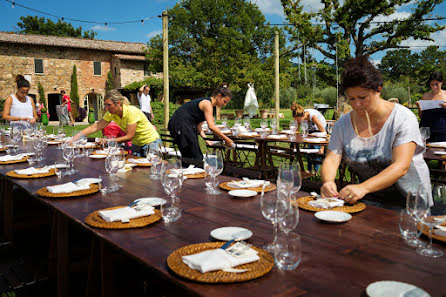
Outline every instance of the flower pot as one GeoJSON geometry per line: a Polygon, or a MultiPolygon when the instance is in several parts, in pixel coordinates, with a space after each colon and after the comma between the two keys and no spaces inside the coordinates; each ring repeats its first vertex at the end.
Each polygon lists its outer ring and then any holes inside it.
{"type": "Polygon", "coordinates": [[[49,121],[48,116],[46,112],[42,112],[41,117],[41,121],[43,124],[44,125],[48,125],[49,121]]]}
{"type": "Polygon", "coordinates": [[[96,120],[95,117],[94,111],[92,112],[91,110],[88,115],[88,121],[90,124],[94,124],[96,120]]]}
{"type": "Polygon", "coordinates": [[[260,118],[263,119],[267,119],[268,117],[269,111],[267,110],[260,110],[260,118]]]}
{"type": "Polygon", "coordinates": [[[244,110],[237,110],[235,111],[236,117],[237,118],[243,118],[244,112],[244,110]]]}

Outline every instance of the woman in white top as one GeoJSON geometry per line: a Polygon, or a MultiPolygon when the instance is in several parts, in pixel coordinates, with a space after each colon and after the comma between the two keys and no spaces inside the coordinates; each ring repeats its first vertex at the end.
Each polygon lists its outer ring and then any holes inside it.
{"type": "Polygon", "coordinates": [[[6,98],[4,105],[4,108],[2,116],[3,119],[11,122],[11,125],[20,124],[24,124],[28,126],[34,124],[38,118],[37,115],[34,102],[32,98],[27,95],[30,88],[29,82],[21,75],[17,75],[16,80],[17,86],[17,90],[15,94],[13,94],[6,98]]]}
{"type": "Polygon", "coordinates": [[[350,203],[354,203],[368,194],[373,193],[372,200],[383,203],[388,206],[396,205],[402,208],[405,204],[405,197],[409,192],[416,193],[418,185],[423,183],[426,187],[431,202],[429,169],[423,158],[424,144],[421,138],[416,117],[410,110],[403,106],[389,102],[381,98],[383,82],[380,72],[368,61],[367,57],[360,57],[347,64],[342,76],[341,90],[346,96],[352,108],[351,112],[341,117],[336,123],[333,129],[327,154],[322,166],[322,181],[321,194],[325,197],[338,197],[350,203]],[[335,181],[337,170],[343,158],[350,168],[360,179],[360,183],[348,185],[338,191],[335,181]]]}

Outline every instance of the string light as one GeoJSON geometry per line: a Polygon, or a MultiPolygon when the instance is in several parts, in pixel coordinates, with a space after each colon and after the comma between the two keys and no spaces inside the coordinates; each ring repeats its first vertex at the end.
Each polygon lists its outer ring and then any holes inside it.
{"type": "Polygon", "coordinates": [[[105,26],[107,29],[107,22],[105,22],[105,26]]]}
{"type": "Polygon", "coordinates": [[[12,1],[12,8],[15,8],[15,3],[16,2],[12,1]]]}
{"type": "Polygon", "coordinates": [[[142,19],[141,22],[141,24],[144,24],[144,19],[142,19]]]}

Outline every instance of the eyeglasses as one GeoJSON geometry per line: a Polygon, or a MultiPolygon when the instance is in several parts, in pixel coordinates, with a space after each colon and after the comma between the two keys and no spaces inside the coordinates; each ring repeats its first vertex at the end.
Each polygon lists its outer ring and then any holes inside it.
{"type": "Polygon", "coordinates": [[[115,104],[113,103],[109,104],[105,104],[103,105],[107,108],[115,104]]]}

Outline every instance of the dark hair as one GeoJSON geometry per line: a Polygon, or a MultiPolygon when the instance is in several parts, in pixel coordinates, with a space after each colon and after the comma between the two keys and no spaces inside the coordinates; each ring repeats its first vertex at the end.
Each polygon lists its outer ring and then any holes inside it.
{"type": "Polygon", "coordinates": [[[433,71],[435,72],[432,72],[430,76],[428,81],[428,85],[430,86],[430,82],[433,82],[431,81],[436,80],[440,82],[443,82],[443,77],[442,73],[438,71],[433,71]]]}
{"type": "Polygon", "coordinates": [[[294,118],[298,117],[302,117],[305,113],[305,111],[303,107],[299,104],[295,102],[293,102],[290,108],[292,110],[292,114],[294,118]]]}
{"type": "Polygon", "coordinates": [[[61,94],[65,94],[65,91],[63,90],[61,90],[61,94]]]}
{"type": "Polygon", "coordinates": [[[30,88],[30,84],[29,81],[24,78],[24,76],[19,74],[20,75],[17,75],[15,80],[17,84],[17,88],[19,89],[23,87],[25,87],[30,88]]]}
{"type": "Polygon", "coordinates": [[[380,71],[368,60],[368,56],[360,56],[360,57],[350,60],[346,65],[341,78],[340,93],[345,94],[346,89],[352,87],[361,87],[374,90],[378,92],[379,88],[383,86],[383,80],[380,71]]]}
{"type": "Polygon", "coordinates": [[[211,97],[214,97],[218,95],[219,94],[223,97],[228,97],[232,98],[232,91],[228,88],[228,84],[226,83],[222,83],[212,92],[211,97]]]}

